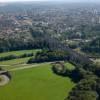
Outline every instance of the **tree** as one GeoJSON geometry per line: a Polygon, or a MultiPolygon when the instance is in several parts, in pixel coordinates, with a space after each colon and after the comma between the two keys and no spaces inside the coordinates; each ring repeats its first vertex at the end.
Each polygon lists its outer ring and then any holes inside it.
{"type": "Polygon", "coordinates": [[[54,63],[52,64],[52,68],[53,72],[59,75],[66,76],[67,69],[66,68],[64,64],[65,63],[59,62],[54,63]]]}

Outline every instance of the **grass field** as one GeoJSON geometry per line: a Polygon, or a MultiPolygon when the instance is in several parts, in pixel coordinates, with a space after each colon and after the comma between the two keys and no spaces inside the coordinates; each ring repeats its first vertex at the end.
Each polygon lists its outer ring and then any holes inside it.
{"type": "MultiPolygon", "coordinates": [[[[0,61],[0,67],[2,67],[4,69],[10,69],[16,66],[20,66],[20,65],[25,63],[32,57],[25,57],[27,58],[22,58],[9,60],[5,61],[0,61]]],[[[37,51],[40,51],[40,49],[36,49],[38,50],[28,50],[14,51],[4,53],[0,53],[0,57],[4,57],[10,55],[17,55],[17,56],[21,55],[25,53],[32,53],[32,51],[35,55],[37,51]]]]}
{"type": "Polygon", "coordinates": [[[40,49],[35,49],[37,50],[26,50],[14,51],[2,53],[0,53],[0,57],[4,57],[10,55],[14,55],[18,56],[23,54],[26,53],[37,53],[35,52],[40,51],[40,49]]]}
{"type": "Polygon", "coordinates": [[[100,58],[98,59],[97,59],[94,61],[100,63],[100,58]]]}
{"type": "Polygon", "coordinates": [[[100,67],[100,58],[96,59],[95,58],[94,63],[95,63],[99,65],[100,67]]]}
{"type": "Polygon", "coordinates": [[[21,64],[23,64],[27,62],[30,57],[26,57],[26,58],[17,59],[11,60],[0,62],[0,66],[4,69],[8,70],[16,67],[21,67],[21,64]]]}
{"type": "MultiPolygon", "coordinates": [[[[52,72],[51,68],[51,64],[49,63],[43,63],[41,64],[37,64],[37,66],[35,67],[26,69],[18,70],[11,72],[10,72],[12,77],[11,81],[6,86],[0,87],[0,100],[64,100],[65,97],[68,96],[68,95],[71,90],[75,85],[75,83],[71,81],[72,80],[68,77],[62,77],[57,75],[52,72]]],[[[30,57],[26,57],[28,58],[24,58],[11,60],[0,62],[0,65],[5,69],[9,70],[20,67],[28,67],[32,65],[24,65],[30,57]]],[[[74,69],[74,66],[71,64],[67,62],[66,64],[65,62],[66,67],[71,70],[74,69]]],[[[27,52],[17,51],[12,52],[14,53],[10,52],[9,51],[8,55],[13,53],[19,55],[27,52]]],[[[0,55],[4,56],[8,53],[2,53],[4,54],[0,54],[0,55]]],[[[34,51],[34,50],[30,51],[27,51],[28,53],[34,51]]]]}
{"type": "Polygon", "coordinates": [[[26,63],[30,57],[26,57],[26,58],[15,59],[6,61],[1,61],[0,64],[3,65],[15,65],[23,63],[26,63]]]}
{"type": "Polygon", "coordinates": [[[43,65],[39,65],[39,66],[34,68],[21,70],[10,73],[12,74],[12,78],[11,82],[7,85],[3,87],[0,87],[0,100],[64,100],[65,97],[68,96],[69,90],[70,92],[72,88],[75,84],[69,79],[71,78],[65,77],[61,77],[57,75],[53,74],[52,69],[51,71],[51,66],[48,64],[41,64],[43,65]]]}
{"type": "Polygon", "coordinates": [[[68,70],[74,70],[75,68],[75,66],[68,62],[66,62],[65,65],[68,70]]]}

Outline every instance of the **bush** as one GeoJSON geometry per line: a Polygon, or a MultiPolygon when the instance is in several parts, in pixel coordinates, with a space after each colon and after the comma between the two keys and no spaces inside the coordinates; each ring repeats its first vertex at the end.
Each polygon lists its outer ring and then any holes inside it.
{"type": "Polygon", "coordinates": [[[66,76],[67,74],[67,70],[65,66],[62,62],[57,62],[52,64],[52,68],[53,72],[59,75],[66,76]]]}
{"type": "Polygon", "coordinates": [[[89,77],[80,81],[75,88],[74,87],[68,98],[64,99],[67,100],[100,100],[99,97],[99,92],[96,90],[98,90],[98,86],[97,88],[98,84],[100,84],[100,80],[98,83],[98,78],[96,76],[92,76],[90,77],[89,77]]]}

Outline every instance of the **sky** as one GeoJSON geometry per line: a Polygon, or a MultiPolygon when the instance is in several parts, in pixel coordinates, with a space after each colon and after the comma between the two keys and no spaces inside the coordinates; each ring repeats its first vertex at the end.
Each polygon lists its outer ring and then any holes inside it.
{"type": "Polygon", "coordinates": [[[91,2],[99,2],[100,0],[0,0],[0,2],[14,2],[19,1],[17,2],[22,1],[20,2],[25,1],[60,1],[73,2],[88,2],[86,1],[91,2]]]}

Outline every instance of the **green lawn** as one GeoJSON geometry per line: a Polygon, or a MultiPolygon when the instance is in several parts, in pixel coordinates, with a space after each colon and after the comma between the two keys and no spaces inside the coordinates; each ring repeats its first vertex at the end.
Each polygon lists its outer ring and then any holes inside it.
{"type": "MultiPolygon", "coordinates": [[[[22,64],[26,63],[29,59],[30,58],[32,57],[25,57],[27,58],[22,58],[9,60],[5,61],[0,61],[0,67],[4,68],[5,69],[9,69],[19,65],[22,64]],[[6,65],[7,65],[7,66],[6,67],[6,65]]],[[[12,55],[13,54],[18,56],[23,54],[26,53],[32,53],[32,51],[35,55],[37,51],[40,51],[40,49],[35,49],[37,50],[26,50],[14,51],[2,53],[0,53],[0,57],[9,56],[7,55],[12,55]]]]}
{"type": "Polygon", "coordinates": [[[3,65],[15,65],[23,63],[26,63],[30,57],[26,57],[26,58],[15,59],[6,61],[1,61],[0,64],[3,65]]]}
{"type": "Polygon", "coordinates": [[[100,58],[93,61],[100,63],[100,58]]]}
{"type": "Polygon", "coordinates": [[[0,62],[0,67],[4,68],[2,69],[7,69],[7,70],[12,68],[19,67],[20,66],[21,68],[21,65],[26,63],[28,60],[29,59],[31,58],[29,57],[24,58],[17,59],[5,61],[0,62]]]}
{"type": "Polygon", "coordinates": [[[26,53],[33,53],[31,52],[36,53],[38,51],[40,51],[40,49],[35,49],[37,50],[24,50],[16,51],[12,51],[8,52],[0,53],[0,57],[4,57],[10,55],[14,55],[18,56],[23,54],[26,53]]]}
{"type": "MultiPolygon", "coordinates": [[[[40,64],[36,67],[27,69],[19,70],[11,72],[12,79],[11,80],[6,86],[2,87],[0,87],[0,100],[64,100],[65,97],[69,95],[68,94],[74,86],[76,84],[72,82],[70,78],[66,77],[62,77],[57,75],[53,73],[51,69],[51,65],[48,63],[43,63],[41,64],[40,64]]],[[[31,65],[22,65],[26,63],[30,57],[28,57],[24,58],[16,59],[5,61],[0,62],[0,64],[2,68],[7,70],[19,67],[29,66],[31,65]]],[[[31,53],[31,52],[35,53],[40,50],[24,50],[20,51],[15,51],[4,53],[0,53],[0,57],[2,57],[13,54],[18,55],[20,55],[26,53],[31,53]]],[[[65,65],[67,68],[71,70],[75,68],[73,65],[67,62],[65,65]]]]}
{"type": "Polygon", "coordinates": [[[11,82],[7,85],[3,87],[0,87],[0,100],[64,100],[65,97],[68,96],[69,90],[70,92],[72,88],[75,84],[69,79],[71,78],[66,77],[62,77],[54,74],[51,69],[51,67],[50,65],[45,63],[46,64],[39,65],[38,67],[27,69],[16,71],[15,71],[11,73],[12,77],[12,78],[11,82]]]}
{"type": "Polygon", "coordinates": [[[93,60],[94,62],[95,63],[99,65],[100,67],[100,58],[93,60]]]}
{"type": "Polygon", "coordinates": [[[65,63],[66,68],[70,70],[74,70],[75,68],[75,66],[68,62],[65,63]]]}

